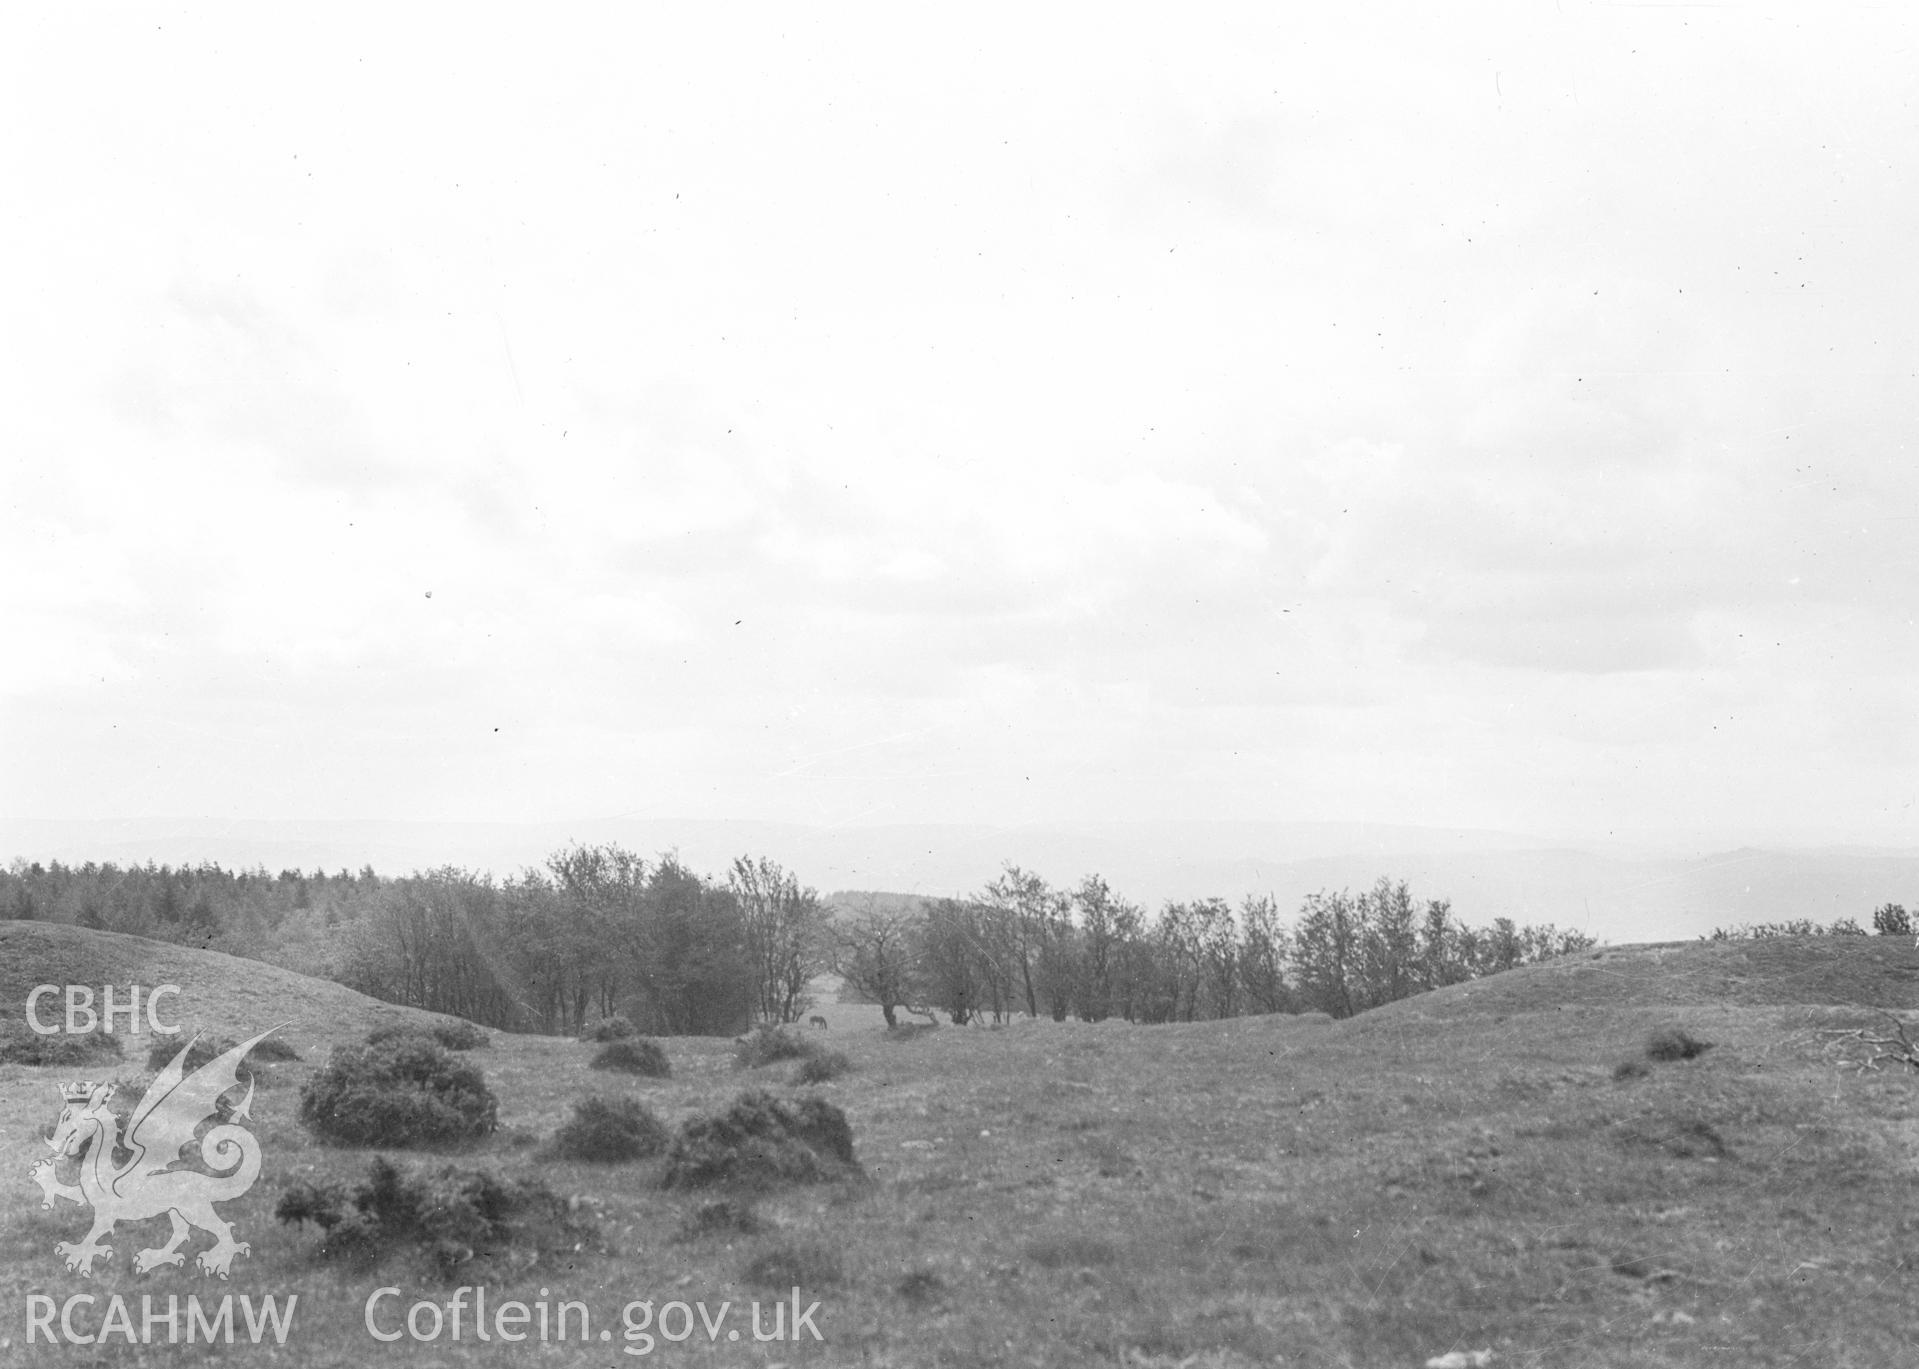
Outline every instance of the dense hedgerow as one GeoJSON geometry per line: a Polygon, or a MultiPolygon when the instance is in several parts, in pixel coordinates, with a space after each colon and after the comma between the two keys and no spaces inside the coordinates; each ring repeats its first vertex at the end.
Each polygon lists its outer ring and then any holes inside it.
{"type": "Polygon", "coordinates": [[[491,1038],[481,1027],[463,1019],[422,1023],[391,1023],[375,1029],[365,1038],[370,1045],[410,1036],[424,1036],[447,1050],[458,1052],[491,1048],[491,1038]]]}
{"type": "Polygon", "coordinates": [[[655,1155],[665,1149],[670,1139],[666,1127],[636,1099],[588,1097],[574,1104],[574,1115],[555,1132],[549,1149],[554,1158],[602,1163],[619,1163],[655,1155]]]}
{"type": "Polygon", "coordinates": [[[697,1187],[728,1183],[755,1186],[784,1182],[822,1182],[858,1172],[850,1126],[842,1110],[816,1095],[784,1101],[761,1089],[742,1093],[721,1113],[696,1115],[682,1126],[669,1151],[662,1181],[666,1187],[697,1187]]]}
{"type": "Polygon", "coordinates": [[[566,1201],[537,1180],[501,1180],[489,1171],[446,1167],[434,1172],[404,1174],[383,1157],[373,1160],[368,1179],[349,1193],[338,1186],[297,1182],[285,1191],[275,1211],[282,1223],[313,1222],[322,1232],[318,1253],[325,1260],[344,1260],[367,1268],[402,1250],[417,1250],[431,1274],[443,1279],[485,1279],[495,1272],[518,1274],[547,1256],[575,1251],[595,1234],[591,1225],[576,1216],[566,1201]]]}
{"type": "Polygon", "coordinates": [[[302,1091],[300,1120],[324,1139],[346,1145],[403,1147],[457,1144],[485,1137],[497,1125],[497,1103],[480,1070],[427,1038],[402,1034],[363,1046],[336,1049],[325,1067],[314,1074],[302,1091]]]}
{"type": "Polygon", "coordinates": [[[670,1063],[659,1043],[647,1038],[611,1040],[596,1053],[589,1066],[594,1069],[610,1070],[654,1078],[666,1078],[672,1076],[670,1063]]]}

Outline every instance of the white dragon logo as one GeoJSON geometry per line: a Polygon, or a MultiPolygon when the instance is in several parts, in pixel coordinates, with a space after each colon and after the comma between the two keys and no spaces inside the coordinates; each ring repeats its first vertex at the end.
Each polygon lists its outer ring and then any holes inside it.
{"type": "Polygon", "coordinates": [[[78,1081],[62,1087],[63,1108],[49,1145],[56,1157],[35,1162],[28,1173],[44,1192],[43,1208],[52,1208],[56,1197],[94,1209],[93,1227],[80,1243],[60,1242],[54,1248],[69,1270],[91,1278],[94,1260],[112,1256],[112,1247],[100,1244],[119,1221],[140,1221],[163,1214],[171,1218],[171,1238],[165,1246],[138,1251],[132,1264],[143,1274],[161,1265],[183,1265],[181,1247],[195,1226],[215,1236],[215,1245],[196,1256],[199,1270],[226,1278],[234,1256],[251,1252],[249,1244],[233,1240],[233,1226],[219,1217],[212,1204],[241,1196],[254,1184],[260,1169],[260,1148],[254,1134],[235,1123],[249,1119],[254,1085],[249,1074],[245,1097],[227,1119],[205,1131],[198,1147],[212,1174],[173,1168],[203,1122],[218,1115],[219,1099],[239,1084],[238,1067],[247,1053],[277,1027],[229,1049],[189,1075],[183,1070],[192,1040],[160,1072],[131,1113],[123,1140],[118,1117],[107,1106],[117,1086],[78,1081]],[[78,1184],[62,1184],[55,1175],[58,1163],[69,1158],[78,1164],[78,1184]],[[131,1152],[124,1164],[114,1163],[118,1150],[131,1152]]]}

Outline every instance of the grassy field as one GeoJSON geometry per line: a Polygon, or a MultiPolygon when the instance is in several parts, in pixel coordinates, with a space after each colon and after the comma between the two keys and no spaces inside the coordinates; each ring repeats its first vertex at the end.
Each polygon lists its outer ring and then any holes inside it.
{"type": "Polygon", "coordinates": [[[1919,1075],[1848,1069],[1831,1030],[1879,1023],[1864,1007],[1908,1008],[1919,995],[1919,951],[1894,939],[1840,938],[1607,949],[1427,995],[1349,1021],[1263,1017],[1159,1028],[1045,1023],[887,1035],[870,1009],[827,1003],[827,1040],[853,1057],[854,1072],[819,1088],[851,1117],[866,1182],[785,1189],[762,1201],[763,1232],[679,1237],[700,1196],[659,1190],[657,1161],[606,1168],[545,1161],[538,1146],[587,1092],[637,1095],[674,1125],[754,1082],[783,1088],[788,1066],[736,1072],[728,1040],[667,1040],[672,1080],[625,1080],[587,1070],[591,1046],[502,1035],[478,1059],[502,1102],[499,1134],[459,1155],[409,1155],[408,1165],[459,1163],[540,1176],[598,1222],[598,1240],[488,1291],[489,1302],[577,1299],[591,1309],[592,1342],[375,1344],[361,1322],[368,1293],[386,1283],[404,1286],[383,1315],[396,1325],[415,1296],[445,1303],[446,1287],[316,1264],[311,1233],[274,1223],[279,1192],[298,1179],[363,1177],[369,1154],[317,1145],[295,1121],[299,1084],[326,1050],[404,1012],[253,964],[59,928],[0,923],[0,1008],[14,1014],[32,983],[181,982],[180,1016],[238,1037],[282,1019],[305,1061],[269,1066],[253,1114],[266,1162],[254,1191],[222,1208],[252,1247],[226,1284],[183,1269],[134,1276],[129,1253],[165,1233],[161,1222],[115,1236],[115,1259],[90,1282],[66,1273],[52,1247],[84,1233],[87,1214],[69,1204],[45,1213],[27,1176],[70,1070],[0,1066],[0,1361],[155,1365],[202,1356],[202,1346],[24,1346],[26,1295],[76,1293],[145,1295],[300,1294],[285,1346],[233,1346],[221,1360],[324,1366],[643,1363],[869,1365],[1419,1366],[1445,1353],[1490,1350],[1497,1366],[1895,1366],[1919,1363],[1919,1314],[1909,1265],[1919,1244],[1913,1170],[1919,1139],[1919,1075]],[[633,1299],[734,1304],[726,1330],[624,1355],[619,1309],[633,1299]],[[755,1345],[746,1304],[786,1299],[796,1277],[824,1340],[755,1345]],[[1714,1046],[1690,1061],[1646,1060],[1649,1034],[1675,1026],[1714,1046]]]}

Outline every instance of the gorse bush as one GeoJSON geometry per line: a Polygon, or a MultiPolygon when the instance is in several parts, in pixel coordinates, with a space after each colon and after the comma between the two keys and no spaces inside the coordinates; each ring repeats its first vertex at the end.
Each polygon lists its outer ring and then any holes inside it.
{"type": "Polygon", "coordinates": [[[581,1036],[582,1041],[601,1043],[622,1040],[635,1036],[638,1030],[626,1016],[616,1014],[599,1020],[590,1026],[581,1036]]]}
{"type": "MultiPolygon", "coordinates": [[[[219,1035],[201,1035],[192,1039],[182,1070],[190,1073],[240,1043],[219,1035]]],[[[275,1062],[300,1060],[299,1054],[291,1045],[275,1036],[270,1036],[255,1045],[247,1054],[247,1061],[275,1062]]],[[[146,1059],[147,1069],[157,1071],[166,1067],[185,1043],[182,1037],[171,1037],[157,1042],[149,1049],[146,1059]]]]}
{"type": "Polygon", "coordinates": [[[324,1139],[345,1145],[406,1147],[457,1144],[487,1136],[497,1124],[497,1103],[479,1068],[455,1057],[433,1040],[403,1034],[363,1046],[336,1049],[329,1060],[302,1088],[300,1120],[324,1139]]]}
{"type": "Polygon", "coordinates": [[[858,1172],[851,1128],[841,1109],[815,1095],[785,1102],[764,1090],[742,1093],[722,1112],[695,1116],[684,1124],[669,1149],[662,1181],[666,1187],[698,1187],[719,1184],[758,1186],[786,1182],[822,1182],[858,1172]]]}
{"type": "Polygon", "coordinates": [[[575,1103],[573,1116],[555,1132],[549,1151],[555,1158],[600,1163],[621,1163],[657,1154],[667,1147],[669,1134],[665,1126],[636,1099],[590,1097],[575,1103]]]}
{"type": "Polygon", "coordinates": [[[595,1234],[592,1225],[576,1217],[565,1200],[535,1180],[503,1181],[490,1172],[448,1166],[432,1173],[404,1174],[384,1158],[374,1159],[367,1180],[349,1193],[338,1186],[297,1182],[285,1191],[276,1209],[277,1219],[287,1223],[312,1223],[321,1230],[320,1257],[369,1267],[406,1248],[418,1252],[430,1274],[442,1279],[473,1278],[484,1281],[496,1272],[518,1274],[545,1257],[576,1251],[595,1234]]]}
{"type": "Polygon", "coordinates": [[[459,1052],[491,1048],[491,1039],[485,1031],[474,1023],[459,1018],[444,1021],[424,1023],[390,1023],[369,1033],[366,1039],[368,1044],[376,1044],[405,1037],[426,1037],[446,1050],[459,1052]]]}
{"type": "Polygon", "coordinates": [[[1760,940],[1789,937],[1865,935],[1865,930],[1853,917],[1840,917],[1828,926],[1805,919],[1797,919],[1774,923],[1751,923],[1715,928],[1700,937],[1701,941],[1760,940]]]}
{"type": "Polygon", "coordinates": [[[1692,1059],[1712,1048],[1713,1043],[1697,1040],[1682,1028],[1665,1028],[1653,1033],[1648,1039],[1645,1051],[1646,1058],[1654,1061],[1667,1062],[1692,1059]]]}
{"type": "Polygon", "coordinates": [[[0,1063],[30,1066],[78,1066],[122,1059],[123,1047],[115,1036],[98,1032],[70,1035],[41,1035],[33,1032],[26,1022],[8,1019],[0,1022],[0,1063]]]}
{"type": "Polygon", "coordinates": [[[652,1078],[668,1078],[671,1074],[670,1063],[662,1048],[653,1040],[646,1038],[614,1040],[603,1046],[590,1061],[590,1068],[616,1071],[652,1078]]]}
{"type": "Polygon", "coordinates": [[[734,1054],[736,1068],[755,1068],[791,1059],[803,1059],[819,1050],[818,1044],[790,1026],[762,1023],[746,1036],[736,1042],[734,1054]]]}
{"type": "Polygon", "coordinates": [[[849,1058],[843,1053],[829,1049],[816,1039],[790,1026],[762,1024],[735,1044],[735,1068],[756,1068],[788,1060],[797,1060],[801,1063],[792,1078],[798,1083],[822,1083],[838,1077],[852,1068],[849,1058]]]}
{"type": "Polygon", "coordinates": [[[848,1072],[852,1067],[850,1059],[841,1052],[821,1049],[809,1054],[801,1062],[794,1074],[795,1082],[802,1084],[817,1084],[830,1081],[848,1072]]]}

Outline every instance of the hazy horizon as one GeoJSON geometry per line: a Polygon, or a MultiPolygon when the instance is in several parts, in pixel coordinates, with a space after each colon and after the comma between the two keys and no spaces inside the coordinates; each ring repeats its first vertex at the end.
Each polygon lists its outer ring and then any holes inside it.
{"type": "Polygon", "coordinates": [[[1919,15],[1895,9],[1377,3],[1309,10],[1223,3],[1156,18],[1107,10],[806,13],[584,7],[521,24],[360,8],[22,11],[0,29],[5,178],[0,393],[9,420],[0,511],[0,818],[567,823],[758,820],[839,832],[917,825],[1338,821],[1661,849],[1916,844],[1919,760],[1915,403],[1919,118],[1910,75],[1919,15]]]}
{"type": "Polygon", "coordinates": [[[211,861],[232,869],[359,871],[397,877],[446,865],[508,879],[574,842],[620,842],[650,862],[670,851],[701,874],[723,878],[734,857],[773,858],[822,894],[865,890],[949,898],[978,894],[1010,862],[1066,890],[1096,873],[1119,895],[1152,910],[1172,901],[1271,897],[1289,919],[1309,894],[1332,889],[1364,890],[1383,878],[1407,882],[1416,899],[1446,898],[1460,920],[1481,926],[1501,917],[1577,930],[1613,943],[1681,940],[1744,923],[1850,919],[1866,927],[1880,903],[1919,905],[1919,849],[1846,847],[1750,848],[1615,845],[1593,848],[1500,834],[1335,824],[1177,824],[1148,836],[1138,824],[970,825],[823,828],[739,821],[674,822],[625,819],[546,824],[207,821],[23,822],[0,819],[0,865],[16,856],[41,861],[188,864],[211,861]]]}

